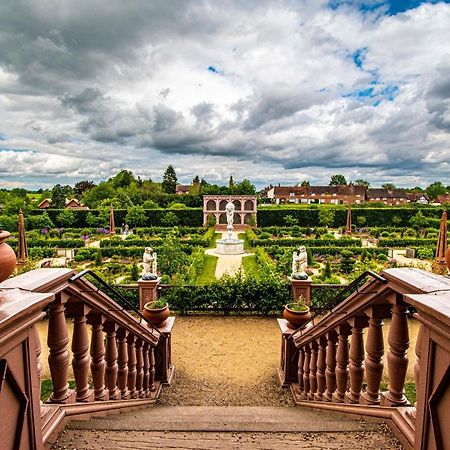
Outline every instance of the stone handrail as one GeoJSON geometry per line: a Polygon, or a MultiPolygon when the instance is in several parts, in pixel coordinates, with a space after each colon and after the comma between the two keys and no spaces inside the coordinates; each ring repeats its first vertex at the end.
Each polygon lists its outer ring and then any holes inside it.
{"type": "Polygon", "coordinates": [[[27,419],[18,427],[22,432],[9,433],[2,442],[7,442],[11,435],[22,442],[23,448],[41,448],[57,429],[65,417],[139,406],[154,402],[160,391],[161,385],[170,381],[170,333],[173,319],[169,320],[166,326],[157,330],[138,320],[90,282],[82,277],[70,282],[75,272],[69,269],[39,269],[0,283],[0,363],[10,368],[10,384],[18,386],[15,399],[3,396],[0,387],[0,407],[19,407],[21,398],[25,398],[27,419]],[[41,357],[42,349],[35,324],[46,315],[48,316],[48,362],[52,383],[52,392],[46,404],[39,406],[40,388],[42,369],[41,357]],[[70,349],[67,319],[73,318],[73,330],[70,349]],[[69,389],[68,381],[70,364],[73,372],[74,389],[69,389]],[[22,358],[24,363],[16,364],[22,358]]]}
{"type": "Polygon", "coordinates": [[[450,413],[449,387],[450,383],[450,279],[415,269],[387,269],[380,275],[388,281],[385,285],[378,280],[371,280],[356,293],[351,295],[316,323],[304,328],[292,337],[291,346],[299,353],[293,359],[289,344],[284,346],[282,368],[294,378],[290,383],[295,402],[299,404],[343,412],[373,416],[386,419],[406,447],[419,449],[444,448],[438,443],[449,442],[450,437],[446,420],[450,413]],[[417,392],[417,403],[411,406],[403,393],[408,363],[407,353],[409,343],[408,315],[415,309],[414,317],[421,323],[416,348],[415,380],[417,392]],[[392,318],[388,337],[387,372],[383,366],[384,345],[383,334],[383,321],[387,318],[392,318]],[[389,382],[387,392],[380,392],[381,379],[385,373],[389,382]],[[294,368],[288,368],[293,363],[298,365],[294,368]]]}

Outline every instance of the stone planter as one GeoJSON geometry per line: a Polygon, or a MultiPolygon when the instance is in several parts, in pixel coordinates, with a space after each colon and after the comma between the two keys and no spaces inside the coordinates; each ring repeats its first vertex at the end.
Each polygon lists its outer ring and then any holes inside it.
{"type": "Polygon", "coordinates": [[[15,253],[9,245],[3,242],[12,235],[9,232],[0,230],[0,282],[6,280],[11,274],[14,270],[16,266],[16,257],[15,253]]]}
{"type": "Polygon", "coordinates": [[[161,326],[166,320],[169,316],[170,312],[167,302],[163,308],[154,308],[150,307],[155,303],[153,302],[147,302],[144,306],[141,312],[144,317],[149,324],[155,327],[161,326]]]}
{"type": "Polygon", "coordinates": [[[290,328],[296,329],[303,325],[311,319],[311,315],[309,307],[306,307],[307,309],[303,311],[295,311],[289,308],[289,305],[285,305],[285,308],[283,312],[283,318],[287,321],[290,328]]]}

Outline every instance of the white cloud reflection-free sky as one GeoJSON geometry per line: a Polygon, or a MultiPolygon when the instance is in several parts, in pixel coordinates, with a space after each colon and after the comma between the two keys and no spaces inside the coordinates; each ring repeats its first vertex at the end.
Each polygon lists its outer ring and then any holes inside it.
{"type": "Polygon", "coordinates": [[[160,179],[167,164],[173,164],[181,181],[188,182],[197,174],[212,182],[225,182],[231,174],[236,179],[248,178],[259,186],[272,182],[293,183],[308,179],[313,183],[327,183],[332,173],[342,173],[349,179],[366,178],[375,186],[387,181],[406,186],[424,185],[439,179],[450,185],[450,6],[449,2],[391,1],[369,1],[245,0],[239,1],[139,0],[3,0],[0,4],[0,187],[24,186],[37,187],[88,179],[99,181],[126,167],[144,178],[160,179]]]}

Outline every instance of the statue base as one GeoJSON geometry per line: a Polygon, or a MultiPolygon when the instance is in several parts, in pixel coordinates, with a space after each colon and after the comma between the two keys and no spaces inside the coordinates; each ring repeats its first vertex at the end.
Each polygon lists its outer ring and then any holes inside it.
{"type": "Polygon", "coordinates": [[[302,296],[304,304],[309,307],[311,302],[311,287],[312,281],[310,278],[303,280],[299,279],[295,279],[289,276],[289,280],[291,281],[293,298],[294,303],[298,302],[299,297],[302,296]]]}
{"type": "Polygon", "coordinates": [[[149,302],[156,301],[158,298],[158,287],[162,278],[158,277],[156,279],[150,280],[141,279],[137,281],[139,289],[139,309],[142,311],[144,305],[149,302]]]}
{"type": "Polygon", "coordinates": [[[244,253],[244,241],[240,239],[221,239],[216,241],[216,253],[220,254],[229,255],[236,255],[244,253]]]}

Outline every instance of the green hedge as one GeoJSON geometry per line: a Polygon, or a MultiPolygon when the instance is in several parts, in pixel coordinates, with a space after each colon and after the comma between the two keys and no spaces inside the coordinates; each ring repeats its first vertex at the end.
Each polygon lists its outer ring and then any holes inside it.
{"type": "Polygon", "coordinates": [[[359,239],[292,239],[282,238],[280,239],[255,239],[251,242],[253,246],[259,246],[268,247],[273,245],[286,246],[290,247],[304,245],[308,247],[323,247],[327,246],[338,247],[361,247],[363,242],[359,239]]]}
{"type": "Polygon", "coordinates": [[[378,245],[382,247],[423,247],[436,246],[437,242],[437,238],[429,239],[410,239],[402,238],[396,239],[382,238],[378,240],[378,245]]]}
{"type": "MultiPolygon", "coordinates": [[[[343,227],[346,223],[347,211],[345,207],[316,206],[318,207],[270,209],[258,209],[257,218],[259,227],[282,226],[286,225],[285,221],[285,217],[289,215],[297,219],[299,227],[315,227],[320,226],[319,217],[320,208],[327,207],[334,211],[334,219],[332,227],[343,227]]],[[[420,210],[425,216],[436,219],[440,218],[442,214],[443,208],[439,207],[434,208],[430,207],[381,207],[377,208],[352,206],[352,223],[357,224],[356,217],[362,216],[366,218],[364,226],[369,227],[391,226],[393,223],[392,218],[397,217],[401,220],[396,226],[409,226],[410,219],[420,210]]]]}
{"type": "MultiPolygon", "coordinates": [[[[119,238],[115,239],[105,239],[100,242],[100,248],[113,247],[136,247],[140,246],[141,250],[145,247],[155,247],[163,245],[164,240],[163,238],[137,239],[130,237],[124,240],[119,238]]],[[[209,240],[200,238],[194,238],[192,239],[182,240],[182,244],[188,246],[194,246],[207,247],[209,244],[209,240]]]]}
{"type": "MultiPolygon", "coordinates": [[[[149,227],[156,226],[160,227],[164,225],[163,220],[167,213],[172,213],[176,215],[180,226],[201,227],[203,223],[203,214],[201,208],[191,208],[187,209],[176,210],[156,209],[151,209],[145,210],[147,220],[144,226],[149,227]]],[[[74,214],[74,220],[73,227],[78,228],[82,228],[87,226],[86,217],[88,213],[98,216],[100,211],[93,209],[91,210],[72,210],[74,214]]],[[[45,210],[38,209],[30,211],[30,215],[36,216],[46,212],[56,227],[63,226],[57,219],[58,215],[64,210],[56,209],[47,209],[45,210]]],[[[121,223],[125,223],[125,218],[128,211],[124,209],[118,209],[114,211],[116,227],[120,227],[121,223]]]]}
{"type": "MultiPolygon", "coordinates": [[[[105,247],[101,249],[102,256],[109,257],[117,256],[128,257],[133,257],[137,256],[142,257],[144,251],[144,247],[142,245],[137,247],[105,247]]],[[[182,245],[179,249],[190,255],[194,247],[182,245]]],[[[160,253],[160,247],[152,247],[155,252],[160,253]]]]}
{"type": "MultiPolygon", "coordinates": [[[[34,247],[49,248],[81,248],[85,247],[85,241],[82,239],[44,239],[46,238],[39,239],[35,239],[27,238],[27,246],[30,248],[34,247]]],[[[11,239],[7,242],[12,246],[17,247],[17,239],[11,239]]]]}
{"type": "MultiPolygon", "coordinates": [[[[338,255],[345,251],[349,251],[351,254],[356,255],[362,254],[364,252],[371,256],[376,256],[381,254],[388,255],[388,248],[374,247],[368,247],[370,248],[362,247],[330,247],[307,247],[308,251],[309,251],[314,255],[321,255],[325,256],[332,255],[338,255]]],[[[276,245],[271,245],[273,246],[266,247],[266,251],[272,256],[273,256],[279,253],[280,249],[284,248],[276,245]]]]}

